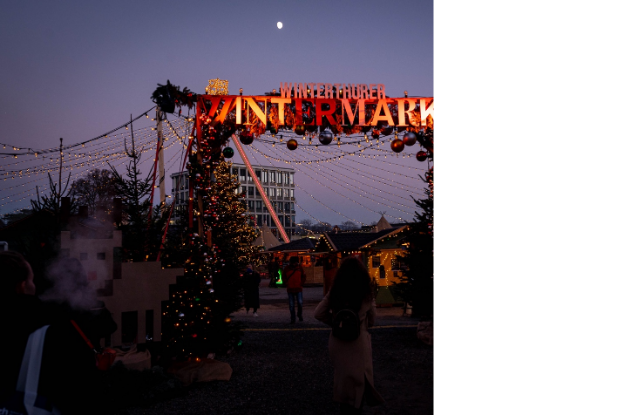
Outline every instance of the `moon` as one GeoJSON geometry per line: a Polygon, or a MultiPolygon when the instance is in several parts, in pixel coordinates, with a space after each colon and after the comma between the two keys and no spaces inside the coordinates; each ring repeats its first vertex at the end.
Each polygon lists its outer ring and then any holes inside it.
{"type": "Polygon", "coordinates": [[[277,22],[277,25],[278,29],[281,29],[283,26],[282,22],[277,22]]]}

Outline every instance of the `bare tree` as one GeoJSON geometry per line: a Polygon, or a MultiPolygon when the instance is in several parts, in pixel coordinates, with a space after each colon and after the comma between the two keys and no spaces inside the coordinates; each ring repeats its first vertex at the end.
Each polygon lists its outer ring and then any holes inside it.
{"type": "Polygon", "coordinates": [[[350,231],[357,230],[361,228],[355,223],[351,221],[344,221],[346,222],[342,222],[340,226],[341,230],[350,231]]]}
{"type": "Polygon", "coordinates": [[[104,170],[96,169],[89,173],[87,177],[78,179],[73,182],[70,188],[69,195],[75,198],[78,204],[84,206],[88,206],[90,215],[94,215],[99,206],[103,206],[108,209],[112,208],[112,199],[116,196],[114,175],[110,170],[102,169],[104,170]]]}

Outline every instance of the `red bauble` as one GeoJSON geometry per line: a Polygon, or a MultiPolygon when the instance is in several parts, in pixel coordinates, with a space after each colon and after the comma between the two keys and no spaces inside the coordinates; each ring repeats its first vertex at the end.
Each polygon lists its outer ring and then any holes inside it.
{"type": "Polygon", "coordinates": [[[380,130],[374,129],[371,134],[373,138],[378,139],[379,139],[380,135],[380,130]]]}
{"type": "Polygon", "coordinates": [[[240,140],[242,144],[249,145],[253,143],[254,139],[253,135],[251,132],[247,131],[242,131],[240,134],[240,140]]]}
{"type": "Polygon", "coordinates": [[[419,151],[416,155],[417,160],[423,162],[421,161],[425,161],[427,158],[427,152],[425,151],[419,151]]]}
{"type": "Polygon", "coordinates": [[[294,150],[297,148],[298,144],[296,140],[294,139],[289,139],[287,143],[287,148],[290,150],[294,150]]]}
{"type": "Polygon", "coordinates": [[[391,142],[391,148],[394,152],[398,153],[402,152],[404,148],[404,144],[402,140],[398,139],[396,139],[391,142]]]}
{"type": "Polygon", "coordinates": [[[414,132],[410,131],[411,132],[407,132],[403,137],[403,141],[405,145],[410,146],[414,145],[416,142],[416,135],[414,132]]]}
{"type": "Polygon", "coordinates": [[[294,128],[294,131],[296,134],[301,136],[304,135],[306,130],[304,126],[303,125],[299,125],[294,128]]]}
{"type": "Polygon", "coordinates": [[[384,127],[382,130],[383,135],[387,136],[392,134],[393,130],[393,127],[387,126],[388,127],[384,127]]]}

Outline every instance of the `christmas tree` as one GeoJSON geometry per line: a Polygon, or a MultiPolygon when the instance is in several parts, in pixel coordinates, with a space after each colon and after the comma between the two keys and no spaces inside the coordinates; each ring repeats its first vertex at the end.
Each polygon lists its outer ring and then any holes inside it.
{"type": "Polygon", "coordinates": [[[165,316],[169,324],[166,337],[168,353],[178,359],[197,359],[205,357],[210,353],[228,351],[240,340],[240,325],[232,321],[231,314],[242,306],[242,283],[240,276],[241,269],[252,260],[252,256],[258,249],[251,245],[256,236],[253,228],[247,223],[245,202],[243,196],[235,192],[239,185],[237,178],[229,173],[231,164],[224,161],[220,150],[230,132],[227,127],[215,130],[211,127],[197,138],[197,152],[191,156],[188,167],[191,191],[190,199],[189,228],[187,239],[182,248],[188,250],[189,255],[184,265],[184,276],[178,279],[176,291],[172,295],[165,316]]]}

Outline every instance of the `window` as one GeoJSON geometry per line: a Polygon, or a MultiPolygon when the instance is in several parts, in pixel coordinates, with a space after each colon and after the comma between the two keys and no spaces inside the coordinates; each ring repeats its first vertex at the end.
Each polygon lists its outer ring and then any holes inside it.
{"type": "Polygon", "coordinates": [[[269,197],[275,197],[275,190],[277,189],[270,187],[269,190],[269,197]]]}
{"type": "MultiPolygon", "coordinates": [[[[283,212],[283,202],[277,202],[277,211],[279,212],[283,212]]],[[[282,189],[277,189],[280,190],[282,189]]]]}
{"type": "Polygon", "coordinates": [[[290,179],[290,184],[293,184],[294,186],[294,172],[290,172],[292,173],[289,173],[290,179]]]}
{"type": "Polygon", "coordinates": [[[283,173],[284,175],[284,184],[288,185],[289,183],[290,185],[290,177],[288,173],[287,172],[283,173]]]}
{"type": "Polygon", "coordinates": [[[282,197],[283,195],[283,190],[285,190],[281,188],[277,188],[276,191],[277,198],[278,197],[282,197]]]}
{"type": "Polygon", "coordinates": [[[102,253],[97,253],[97,259],[100,260],[105,260],[106,258],[106,256],[104,252],[100,252],[102,253]]]}
{"type": "Polygon", "coordinates": [[[380,256],[375,256],[373,257],[372,258],[372,267],[375,268],[379,268],[380,264],[380,256]]]}
{"type": "Polygon", "coordinates": [[[289,227],[293,226],[291,224],[290,216],[286,215],[285,218],[285,222],[284,226],[287,227],[289,227]]]}
{"type": "Polygon", "coordinates": [[[280,183],[281,185],[282,181],[282,174],[281,172],[277,172],[277,183],[280,183]]]}
{"type": "Polygon", "coordinates": [[[79,255],[79,257],[81,261],[86,260],[88,260],[88,253],[81,252],[79,255]]]}
{"type": "Polygon", "coordinates": [[[312,265],[312,263],[311,256],[307,255],[301,257],[302,261],[301,265],[304,267],[311,267],[312,265]]]}
{"type": "Polygon", "coordinates": [[[284,205],[284,210],[286,213],[290,213],[290,204],[291,206],[290,202],[285,202],[284,205]]]}
{"type": "Polygon", "coordinates": [[[253,212],[255,209],[255,202],[252,200],[248,200],[248,210],[253,212]]]}
{"type": "Polygon", "coordinates": [[[268,181],[268,172],[266,170],[262,170],[261,174],[262,180],[261,178],[262,183],[267,183],[268,181]]]}
{"type": "Polygon", "coordinates": [[[241,182],[245,182],[246,178],[246,169],[244,168],[240,168],[239,171],[239,181],[241,182]]]}
{"type": "Polygon", "coordinates": [[[270,171],[270,182],[274,183],[275,181],[276,183],[275,173],[277,172],[273,171],[270,171]]]}
{"type": "Polygon", "coordinates": [[[254,196],[254,186],[249,186],[248,189],[248,196],[254,196]]]}

